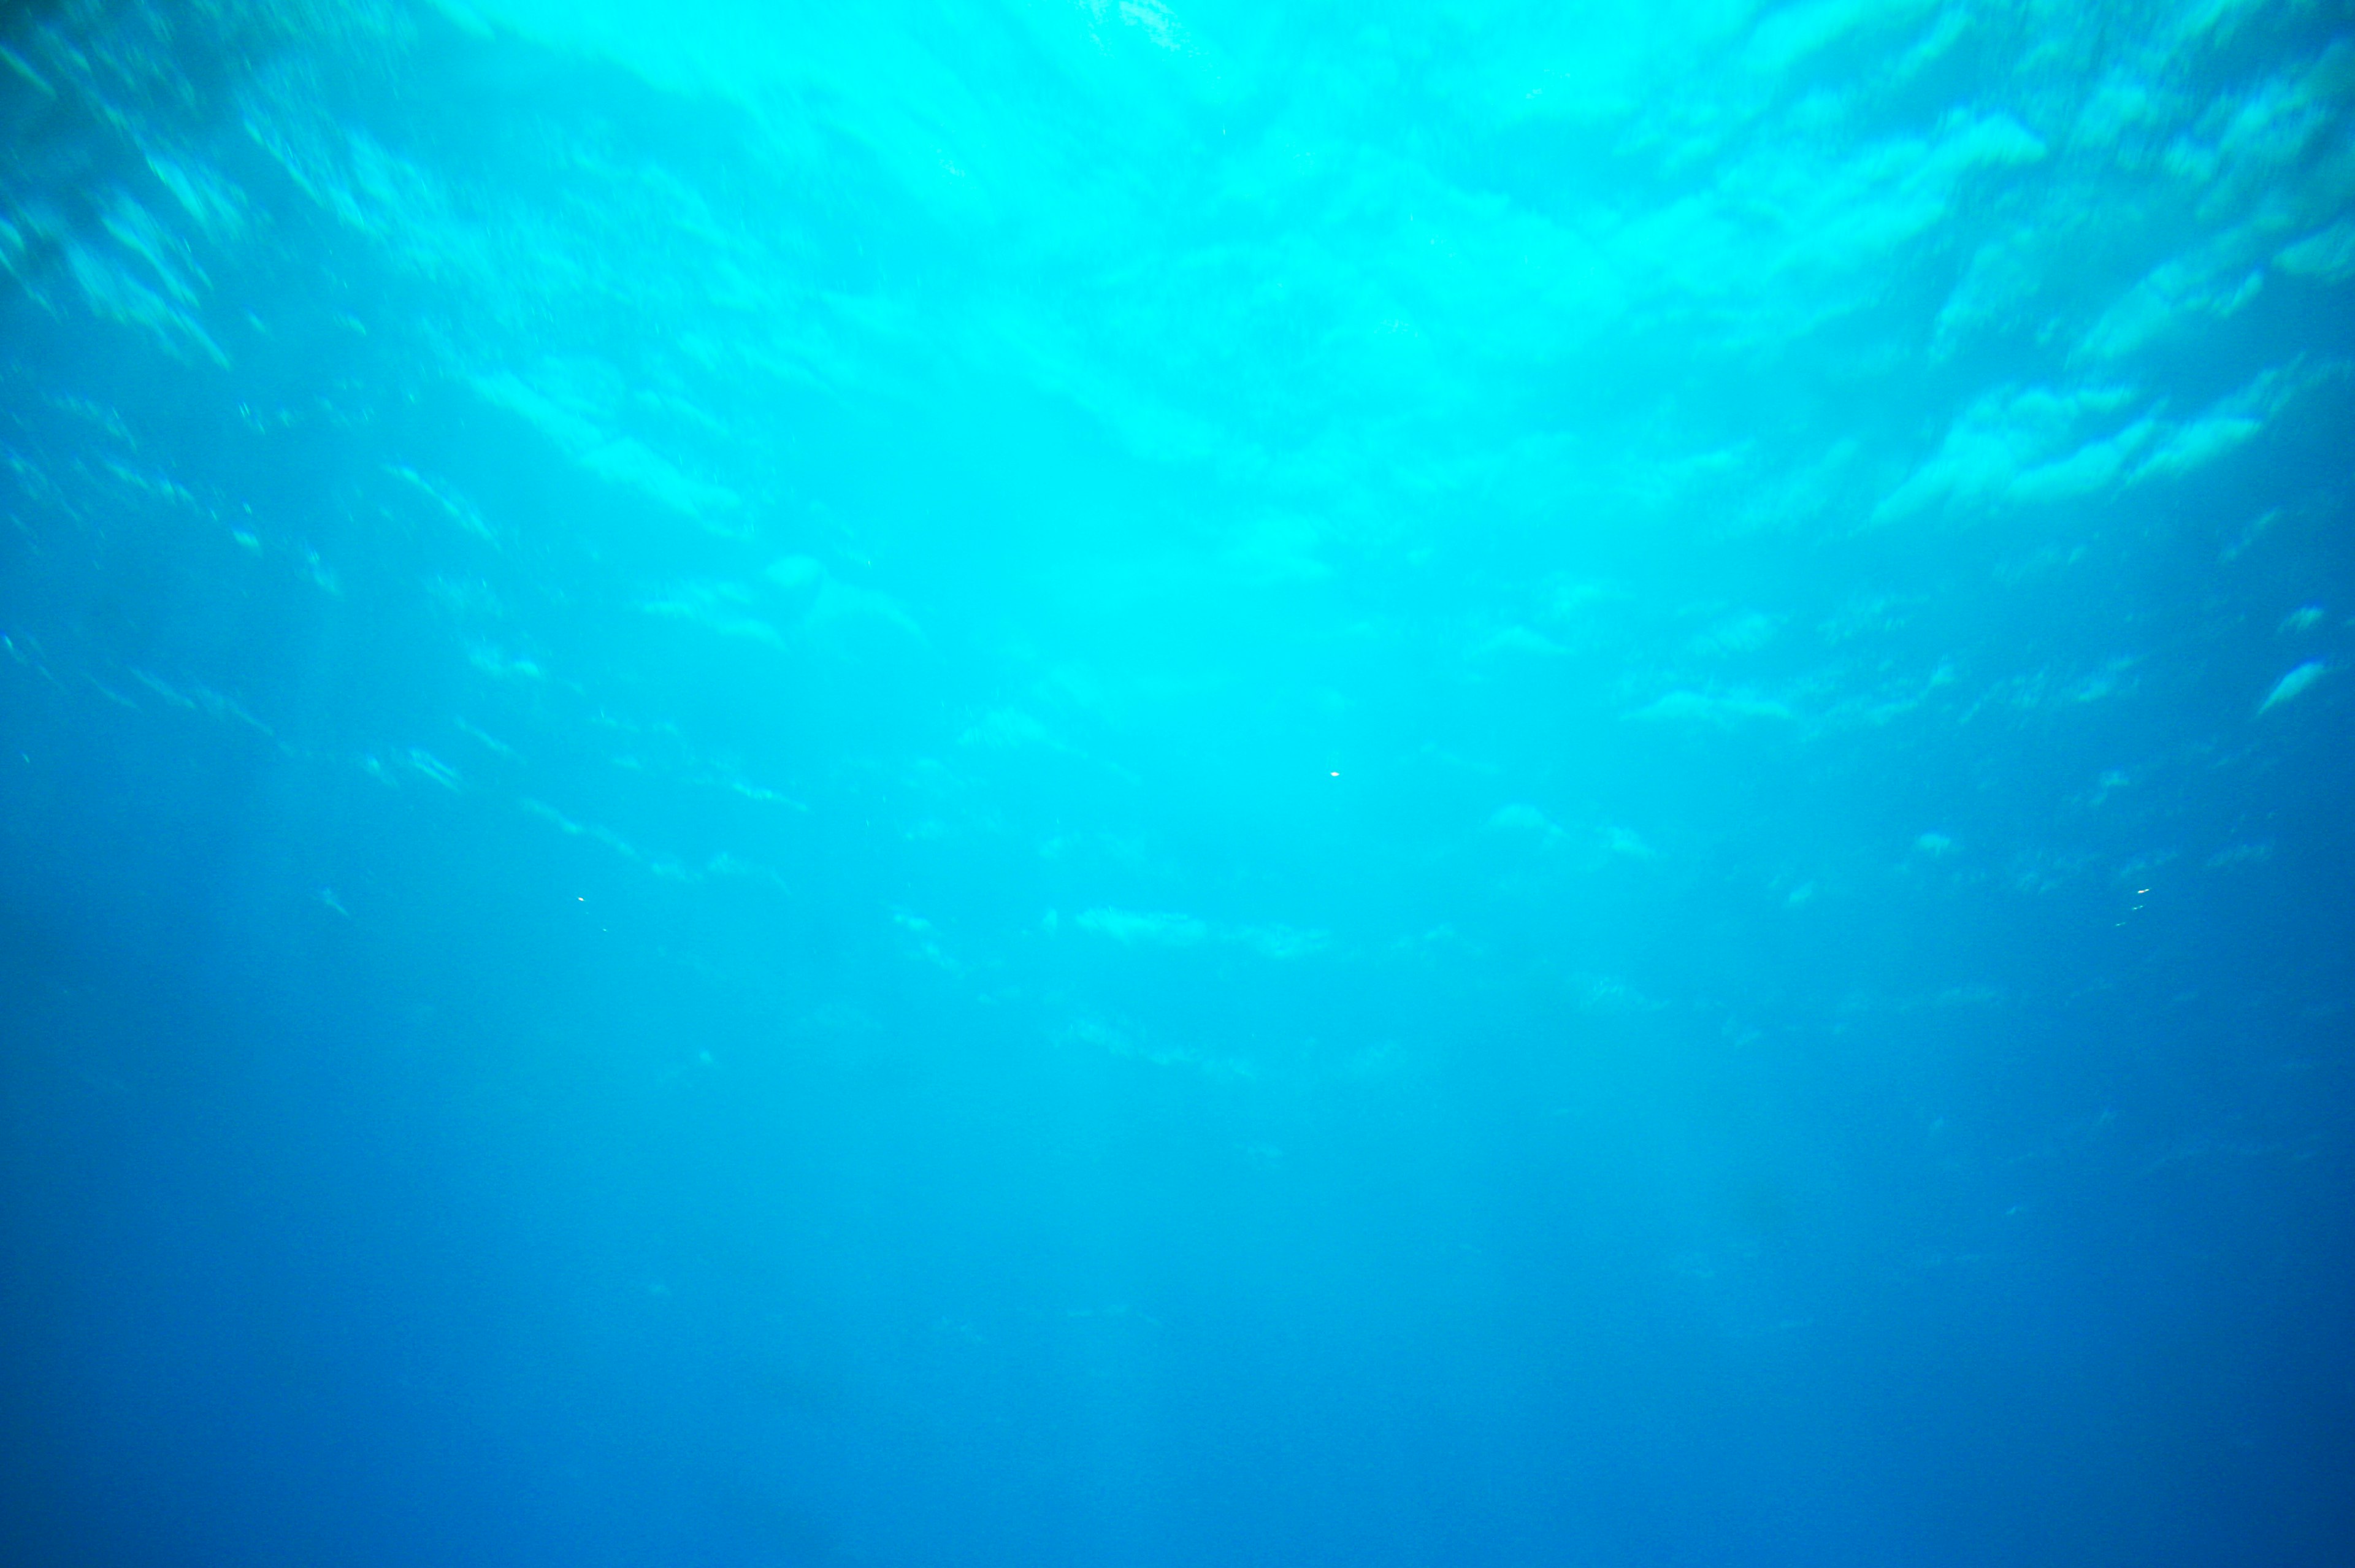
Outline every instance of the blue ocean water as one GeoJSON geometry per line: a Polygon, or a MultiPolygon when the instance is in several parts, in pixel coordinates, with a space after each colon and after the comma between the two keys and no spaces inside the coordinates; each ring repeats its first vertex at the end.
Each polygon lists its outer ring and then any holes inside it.
{"type": "Polygon", "coordinates": [[[1197,0],[69,1],[9,7],[0,46],[0,1563],[54,1565],[2318,1565],[2355,1557],[2355,32],[2347,0],[1837,0],[1267,5],[1197,0]]]}

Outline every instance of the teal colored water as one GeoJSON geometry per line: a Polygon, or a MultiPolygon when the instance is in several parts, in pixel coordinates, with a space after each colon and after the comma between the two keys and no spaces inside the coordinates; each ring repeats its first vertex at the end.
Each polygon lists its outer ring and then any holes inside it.
{"type": "Polygon", "coordinates": [[[2355,1561],[2355,12],[2342,0],[1267,6],[1140,0],[49,3],[0,15],[0,1558],[13,1564],[1018,1565],[2324,1566],[2355,1561]]]}

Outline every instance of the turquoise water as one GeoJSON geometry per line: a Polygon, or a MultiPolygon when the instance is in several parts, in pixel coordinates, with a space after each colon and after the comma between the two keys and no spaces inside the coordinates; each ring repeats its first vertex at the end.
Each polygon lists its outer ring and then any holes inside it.
{"type": "Polygon", "coordinates": [[[2355,11],[2343,2],[1266,6],[1105,0],[819,5],[82,2],[8,8],[0,72],[0,1559],[21,1564],[1659,1565],[2337,1564],[2354,1559],[2355,763],[2355,11]]]}

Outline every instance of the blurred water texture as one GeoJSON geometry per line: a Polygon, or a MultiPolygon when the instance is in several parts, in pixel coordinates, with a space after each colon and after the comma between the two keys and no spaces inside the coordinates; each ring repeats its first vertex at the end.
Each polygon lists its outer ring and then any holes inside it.
{"type": "Polygon", "coordinates": [[[72,0],[10,7],[0,33],[0,1557],[17,1564],[1668,1565],[2331,1564],[2355,1560],[2355,10],[2342,0],[1934,0],[1278,6],[1152,0],[882,0],[858,6],[619,0],[72,0]]]}

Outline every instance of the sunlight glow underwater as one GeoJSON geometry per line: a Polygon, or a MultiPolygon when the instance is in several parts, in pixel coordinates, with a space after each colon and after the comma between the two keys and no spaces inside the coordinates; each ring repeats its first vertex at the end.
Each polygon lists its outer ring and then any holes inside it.
{"type": "Polygon", "coordinates": [[[2355,11],[2343,0],[1849,0],[1227,6],[1187,1],[40,0],[0,13],[0,1560],[25,1564],[1668,1565],[2340,1564],[2355,1558],[2351,683],[2355,655],[2355,11]]]}

